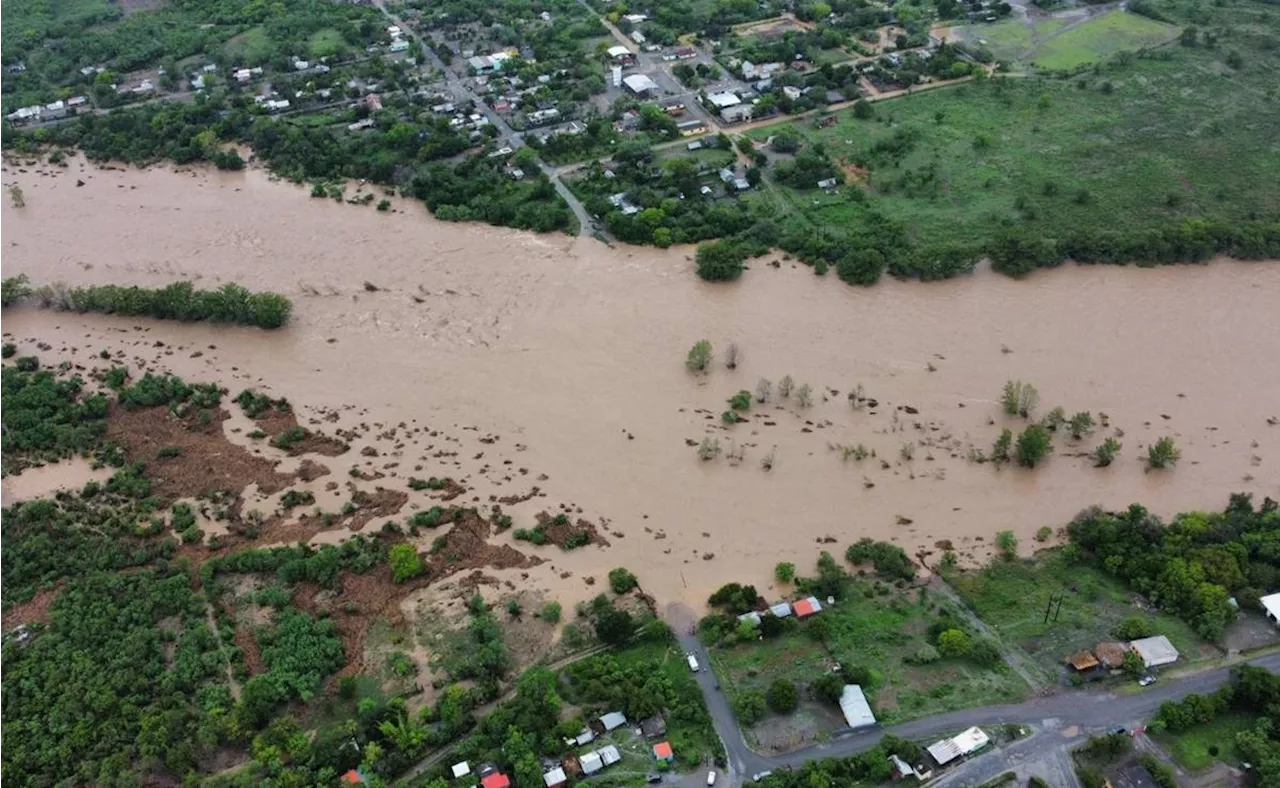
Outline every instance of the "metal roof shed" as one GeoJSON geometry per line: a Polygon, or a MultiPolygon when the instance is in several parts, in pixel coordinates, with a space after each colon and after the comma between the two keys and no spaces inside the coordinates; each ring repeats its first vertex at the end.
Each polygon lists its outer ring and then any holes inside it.
{"type": "Polygon", "coordinates": [[[859,685],[845,685],[840,700],[840,706],[849,728],[859,728],[874,725],[876,721],[873,713],[859,685]]]}
{"type": "Polygon", "coordinates": [[[1131,649],[1139,655],[1143,660],[1145,667],[1149,668],[1162,666],[1176,662],[1179,656],[1178,652],[1168,638],[1162,635],[1132,641],[1129,645],[1131,649]]]}
{"type": "Polygon", "coordinates": [[[592,751],[585,754],[580,757],[580,762],[582,770],[585,774],[593,774],[599,771],[603,768],[603,761],[598,751],[592,751]]]}
{"type": "Polygon", "coordinates": [[[1264,610],[1267,617],[1275,624],[1280,624],[1280,593],[1262,596],[1259,600],[1264,610]]]}
{"type": "Polygon", "coordinates": [[[610,766],[621,761],[621,756],[617,747],[613,745],[606,745],[595,752],[600,756],[604,766],[610,766]]]}
{"type": "Polygon", "coordinates": [[[627,723],[625,715],[621,712],[614,711],[603,715],[599,718],[606,731],[611,731],[624,725],[627,723]]]}

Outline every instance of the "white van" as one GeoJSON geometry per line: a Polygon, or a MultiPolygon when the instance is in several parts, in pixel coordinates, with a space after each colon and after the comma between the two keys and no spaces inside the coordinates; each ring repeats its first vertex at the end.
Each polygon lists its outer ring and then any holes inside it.
{"type": "Polygon", "coordinates": [[[692,672],[698,672],[700,668],[699,669],[699,664],[696,658],[693,654],[689,654],[687,657],[688,664],[692,672]]]}
{"type": "Polygon", "coordinates": [[[716,771],[712,770],[708,772],[706,784],[710,786],[714,785],[716,780],[716,771]]]}

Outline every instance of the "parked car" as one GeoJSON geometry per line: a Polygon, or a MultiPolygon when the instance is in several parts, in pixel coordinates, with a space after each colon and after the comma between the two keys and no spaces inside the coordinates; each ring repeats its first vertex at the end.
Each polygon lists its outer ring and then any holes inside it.
{"type": "Polygon", "coordinates": [[[706,783],[709,787],[710,786],[714,785],[716,781],[716,771],[712,770],[708,772],[706,783]]]}
{"type": "Polygon", "coordinates": [[[693,654],[688,654],[687,657],[688,665],[692,672],[698,672],[700,668],[698,662],[696,658],[693,654]]]}
{"type": "Polygon", "coordinates": [[[662,782],[663,778],[661,774],[657,773],[648,773],[646,777],[647,783],[652,784],[657,784],[662,782]]]}
{"type": "Polygon", "coordinates": [[[1151,674],[1147,674],[1140,678],[1139,682],[1138,682],[1140,686],[1144,687],[1148,686],[1152,684],[1156,681],[1156,676],[1151,674]]]}

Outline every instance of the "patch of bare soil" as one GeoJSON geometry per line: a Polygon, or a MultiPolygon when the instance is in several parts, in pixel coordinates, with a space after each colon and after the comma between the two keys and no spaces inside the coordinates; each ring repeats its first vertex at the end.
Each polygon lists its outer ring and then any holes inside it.
{"type": "Polygon", "coordinates": [[[542,559],[527,556],[508,545],[492,545],[487,541],[492,529],[490,523],[472,510],[466,510],[458,513],[442,544],[427,558],[427,575],[434,581],[462,570],[490,567],[499,569],[532,567],[542,563],[542,559]]]}
{"type": "Polygon", "coordinates": [[[295,413],[290,409],[271,407],[261,413],[253,419],[257,426],[273,440],[282,434],[296,428],[303,430],[304,436],[301,440],[291,442],[283,449],[292,456],[307,454],[318,454],[326,456],[338,456],[349,450],[348,444],[340,440],[300,427],[297,421],[295,413]]]}
{"type": "Polygon", "coordinates": [[[341,522],[352,532],[359,531],[373,519],[393,515],[400,511],[408,501],[409,497],[406,492],[389,490],[381,487],[376,487],[373,493],[358,489],[349,481],[348,487],[352,494],[351,500],[357,507],[355,513],[341,522]]]}
{"type": "Polygon", "coordinates": [[[609,546],[609,542],[601,536],[596,525],[586,519],[580,518],[575,523],[567,521],[558,522],[552,515],[544,511],[535,516],[536,521],[548,538],[551,543],[563,548],[572,539],[580,540],[583,533],[588,535],[588,544],[595,544],[605,547],[609,546]]]}
{"type": "Polygon", "coordinates": [[[257,640],[252,631],[246,626],[239,626],[235,629],[234,640],[235,644],[241,649],[245,665],[250,676],[258,675],[266,671],[257,640]]]}
{"type": "Polygon", "coordinates": [[[845,174],[847,183],[851,185],[857,185],[865,183],[869,175],[869,170],[864,167],[860,167],[854,163],[842,160],[840,163],[840,168],[845,174]]]}
{"type": "MultiPolygon", "coordinates": [[[[497,497],[496,501],[501,504],[506,506],[515,505],[531,499],[539,495],[541,491],[539,487],[535,485],[527,493],[510,495],[497,497]]],[[[490,496],[490,501],[495,500],[494,496],[490,496]]]]}
{"type": "Polygon", "coordinates": [[[17,626],[35,623],[45,623],[49,621],[48,611],[60,588],[55,588],[37,593],[29,602],[14,605],[3,612],[3,629],[9,630],[17,626]]]}
{"type": "Polygon", "coordinates": [[[130,410],[115,405],[107,420],[107,439],[122,447],[130,460],[145,462],[154,494],[166,503],[189,497],[206,497],[213,493],[225,492],[238,497],[248,484],[256,484],[264,493],[275,493],[288,486],[293,481],[292,476],[276,472],[274,462],[254,455],[226,439],[220,423],[229,416],[223,408],[191,413],[179,418],[163,407],[130,410]],[[199,413],[211,414],[206,423],[202,423],[199,413]]]}
{"type": "Polygon", "coordinates": [[[450,501],[466,493],[468,489],[451,478],[444,479],[444,485],[440,490],[440,495],[432,496],[444,501],[450,501]]]}
{"type": "Polygon", "coordinates": [[[310,482],[316,479],[331,474],[331,470],[326,466],[308,459],[302,461],[296,474],[298,479],[304,482],[310,482]]]}

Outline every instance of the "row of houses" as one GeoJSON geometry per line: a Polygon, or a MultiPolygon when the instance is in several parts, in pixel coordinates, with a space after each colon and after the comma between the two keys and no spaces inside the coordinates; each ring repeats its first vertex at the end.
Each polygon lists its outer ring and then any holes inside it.
{"type": "Polygon", "coordinates": [[[60,100],[43,105],[35,105],[19,108],[10,113],[6,117],[12,124],[19,125],[42,121],[57,120],[77,114],[81,111],[89,108],[88,99],[84,96],[76,96],[64,100],[60,100]]]}
{"type": "MultiPolygon", "coordinates": [[[[770,606],[764,613],[770,614],[780,618],[785,618],[794,614],[798,619],[807,618],[822,611],[823,607],[821,603],[816,597],[811,596],[793,603],[784,601],[770,606]]],[[[736,184],[739,179],[746,185],[746,178],[740,178],[731,170],[725,169],[720,171],[720,179],[727,184],[736,184]]],[[[738,621],[748,621],[758,626],[761,621],[762,611],[752,611],[738,616],[738,621]]],[[[750,188],[745,186],[739,188],[750,188]]]]}
{"type": "Polygon", "coordinates": [[[1076,671],[1083,673],[1097,669],[1112,670],[1122,667],[1127,654],[1131,652],[1137,654],[1142,660],[1144,666],[1147,670],[1175,663],[1179,658],[1179,653],[1169,639],[1162,635],[1134,640],[1126,644],[1114,641],[1099,642],[1092,650],[1086,649],[1070,655],[1066,661],[1076,671]]]}

